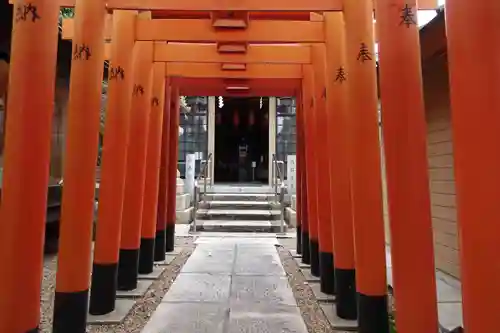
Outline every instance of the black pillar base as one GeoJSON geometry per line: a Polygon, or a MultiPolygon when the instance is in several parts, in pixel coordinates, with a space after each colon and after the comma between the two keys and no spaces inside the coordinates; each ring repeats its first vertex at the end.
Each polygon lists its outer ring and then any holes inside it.
{"type": "Polygon", "coordinates": [[[166,252],[173,252],[175,247],[175,221],[172,223],[167,223],[166,230],[165,229],[166,235],[166,246],[165,248],[166,252]]]}
{"type": "Polygon", "coordinates": [[[88,300],[89,290],[87,289],[83,291],[67,292],[55,292],[54,305],[53,333],[64,333],[68,332],[75,333],[85,333],[86,331],[88,304],[88,300]]]}
{"type": "Polygon", "coordinates": [[[357,297],[355,279],[355,269],[345,269],[335,268],[334,272],[335,276],[336,307],[337,316],[343,319],[350,320],[357,320],[357,297]]]}
{"type": "Polygon", "coordinates": [[[40,332],[38,327],[33,329],[32,329],[26,332],[27,333],[39,333],[40,332]]]}
{"type": "Polygon", "coordinates": [[[115,308],[115,303],[117,287],[117,279],[118,263],[106,264],[93,263],[92,280],[90,295],[90,300],[89,313],[93,315],[103,315],[112,312],[115,308]]]}
{"type": "Polygon", "coordinates": [[[311,274],[316,277],[320,277],[319,253],[319,245],[318,240],[310,239],[310,258],[311,274]]]}
{"type": "Polygon", "coordinates": [[[310,243],[309,234],[307,230],[305,232],[303,229],[302,234],[302,263],[307,264],[309,265],[311,261],[310,260],[310,243]]]}
{"type": "Polygon", "coordinates": [[[155,242],[154,257],[154,261],[164,261],[166,257],[165,255],[166,241],[166,231],[164,230],[157,230],[156,233],[155,242]]]}
{"type": "Polygon", "coordinates": [[[332,253],[326,252],[320,252],[319,256],[320,268],[320,289],[323,293],[331,295],[335,295],[335,285],[334,262],[334,258],[332,253]]]}
{"type": "Polygon", "coordinates": [[[358,326],[359,324],[358,333],[388,333],[389,331],[388,304],[386,295],[380,296],[370,296],[362,294],[358,292],[358,326]]]}
{"type": "Polygon", "coordinates": [[[297,254],[301,254],[302,252],[302,232],[301,227],[299,224],[296,229],[296,237],[297,241],[296,250],[297,254]]]}
{"type": "Polygon", "coordinates": [[[149,274],[153,272],[154,267],[154,263],[155,239],[153,238],[141,238],[141,241],[139,255],[139,259],[138,274],[149,274]]]}
{"type": "Polygon", "coordinates": [[[118,290],[127,291],[137,289],[138,275],[139,249],[120,249],[118,271],[118,290]]]}

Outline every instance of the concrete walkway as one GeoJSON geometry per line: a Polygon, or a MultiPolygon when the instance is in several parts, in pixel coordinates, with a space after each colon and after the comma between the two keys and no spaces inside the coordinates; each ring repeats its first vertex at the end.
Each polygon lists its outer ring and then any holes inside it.
{"type": "Polygon", "coordinates": [[[253,238],[233,237],[229,238],[207,237],[199,237],[197,241],[198,246],[188,260],[142,333],[168,333],[172,332],[197,333],[308,333],[301,316],[275,246],[276,238],[253,238]]]}

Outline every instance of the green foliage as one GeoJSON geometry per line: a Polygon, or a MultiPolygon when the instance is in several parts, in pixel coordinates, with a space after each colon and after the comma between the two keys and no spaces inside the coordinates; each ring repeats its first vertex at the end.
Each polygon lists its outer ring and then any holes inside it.
{"type": "Polygon", "coordinates": [[[72,8],[66,8],[64,7],[60,9],[60,16],[63,18],[70,18],[74,17],[74,9],[72,8]]]}
{"type": "Polygon", "coordinates": [[[395,317],[394,313],[390,313],[392,314],[389,314],[389,323],[390,333],[397,333],[396,325],[395,321],[395,317]]]}

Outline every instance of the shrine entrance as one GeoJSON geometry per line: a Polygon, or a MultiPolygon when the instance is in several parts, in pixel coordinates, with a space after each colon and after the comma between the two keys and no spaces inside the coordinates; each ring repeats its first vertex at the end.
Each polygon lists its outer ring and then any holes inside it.
{"type": "Polygon", "coordinates": [[[216,107],[215,124],[214,181],[228,183],[268,183],[269,137],[269,97],[253,97],[251,98],[223,98],[216,107]]]}

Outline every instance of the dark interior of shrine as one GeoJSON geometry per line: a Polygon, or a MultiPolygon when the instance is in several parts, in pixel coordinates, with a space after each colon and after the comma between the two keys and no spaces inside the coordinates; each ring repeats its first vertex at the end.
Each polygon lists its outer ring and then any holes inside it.
{"type": "Polygon", "coordinates": [[[214,169],[214,181],[228,183],[268,183],[269,121],[269,101],[268,97],[262,97],[262,103],[260,97],[251,98],[223,98],[223,105],[219,104],[216,109],[214,169]]]}

